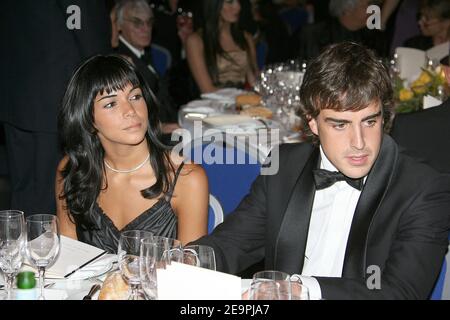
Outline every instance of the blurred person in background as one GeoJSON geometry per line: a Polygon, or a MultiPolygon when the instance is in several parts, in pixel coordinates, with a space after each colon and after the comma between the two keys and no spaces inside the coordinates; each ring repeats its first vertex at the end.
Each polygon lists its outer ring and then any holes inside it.
{"type": "Polygon", "coordinates": [[[215,91],[220,88],[227,87],[243,88],[247,86],[253,86],[256,78],[257,71],[255,46],[251,35],[241,30],[238,24],[241,9],[239,0],[209,0],[202,2],[203,8],[203,13],[202,17],[203,23],[201,28],[188,37],[186,44],[186,51],[188,63],[193,76],[201,92],[203,93],[215,91]]]}
{"type": "Polygon", "coordinates": [[[450,41],[450,37],[448,33],[450,26],[450,0],[425,0],[424,6],[420,9],[420,15],[418,23],[421,31],[421,35],[413,37],[405,41],[404,46],[423,50],[427,50],[433,47],[450,41]]]}
{"type": "Polygon", "coordinates": [[[4,123],[6,147],[12,195],[10,208],[24,211],[26,215],[37,213],[56,213],[54,193],[55,169],[61,156],[57,132],[57,117],[66,85],[75,67],[84,59],[92,55],[110,52],[111,27],[105,1],[77,0],[36,1],[32,0],[8,0],[2,2],[2,23],[7,28],[2,28],[2,38],[6,46],[2,53],[0,72],[2,104],[0,110],[0,121],[4,123]]]}

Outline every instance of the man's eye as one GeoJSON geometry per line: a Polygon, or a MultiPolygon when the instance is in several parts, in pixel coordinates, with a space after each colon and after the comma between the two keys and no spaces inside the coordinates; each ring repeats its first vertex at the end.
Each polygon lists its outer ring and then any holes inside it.
{"type": "Polygon", "coordinates": [[[367,127],[372,127],[378,122],[375,120],[369,120],[365,122],[367,127]]]}
{"type": "Polygon", "coordinates": [[[346,125],[345,123],[336,123],[338,124],[334,124],[332,125],[334,129],[342,130],[343,129],[347,126],[346,125]]]}

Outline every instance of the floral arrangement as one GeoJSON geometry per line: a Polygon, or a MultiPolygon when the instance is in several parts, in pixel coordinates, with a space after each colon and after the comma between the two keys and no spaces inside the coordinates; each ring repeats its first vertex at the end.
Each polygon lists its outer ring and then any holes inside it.
{"type": "Polygon", "coordinates": [[[423,106],[423,96],[430,95],[442,99],[447,92],[448,95],[449,89],[448,84],[447,84],[443,67],[439,66],[435,68],[422,68],[422,71],[418,78],[409,84],[405,80],[400,78],[397,76],[393,78],[394,91],[396,102],[396,107],[395,109],[396,113],[406,113],[420,110],[423,106]]]}

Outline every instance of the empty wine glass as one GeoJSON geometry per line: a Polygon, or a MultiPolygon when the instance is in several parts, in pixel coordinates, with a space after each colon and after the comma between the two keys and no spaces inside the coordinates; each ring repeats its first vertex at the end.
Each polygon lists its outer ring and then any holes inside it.
{"type": "Polygon", "coordinates": [[[60,239],[58,218],[54,215],[50,214],[37,214],[29,216],[26,220],[27,230],[27,234],[26,255],[31,265],[38,269],[39,275],[39,281],[40,293],[38,299],[41,300],[45,300],[44,293],[45,272],[47,268],[51,267],[58,258],[60,247],[60,239]]]}
{"type": "Polygon", "coordinates": [[[140,259],[141,257],[140,270],[141,284],[146,296],[150,300],[154,300],[158,299],[157,286],[157,269],[165,269],[172,261],[181,262],[183,261],[181,242],[175,239],[157,236],[156,236],[151,239],[143,239],[141,243],[141,250],[140,259]]]}
{"type": "Polygon", "coordinates": [[[0,211],[0,267],[4,275],[6,287],[6,293],[3,298],[9,300],[11,299],[12,289],[15,277],[20,270],[23,260],[23,247],[25,243],[24,230],[24,214],[22,211],[10,210],[0,211]]]}
{"type": "Polygon", "coordinates": [[[144,300],[145,298],[144,294],[141,289],[140,273],[140,264],[139,260],[140,254],[140,244],[142,239],[152,238],[154,236],[151,232],[139,230],[129,230],[121,233],[118,248],[118,257],[119,267],[123,278],[129,285],[130,289],[130,293],[127,300],[144,300]]]}
{"type": "Polygon", "coordinates": [[[209,269],[215,271],[216,269],[216,263],[215,256],[213,248],[208,246],[202,245],[190,245],[183,248],[183,263],[203,268],[209,269]]]}

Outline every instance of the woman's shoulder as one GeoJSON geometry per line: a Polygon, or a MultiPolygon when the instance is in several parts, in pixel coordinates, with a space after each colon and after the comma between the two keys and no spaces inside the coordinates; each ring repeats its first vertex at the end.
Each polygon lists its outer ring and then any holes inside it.
{"type": "Polygon", "coordinates": [[[187,39],[186,40],[186,45],[191,46],[203,46],[203,42],[201,34],[199,31],[196,31],[189,35],[187,39]]]}
{"type": "Polygon", "coordinates": [[[190,180],[194,179],[195,180],[199,179],[201,180],[207,176],[203,168],[199,165],[187,160],[183,157],[176,154],[171,154],[170,158],[175,171],[179,173],[178,179],[185,180],[187,178],[190,180]]]}
{"type": "Polygon", "coordinates": [[[66,154],[60,161],[58,164],[57,169],[57,171],[63,171],[65,168],[69,160],[69,158],[66,154]]]}

